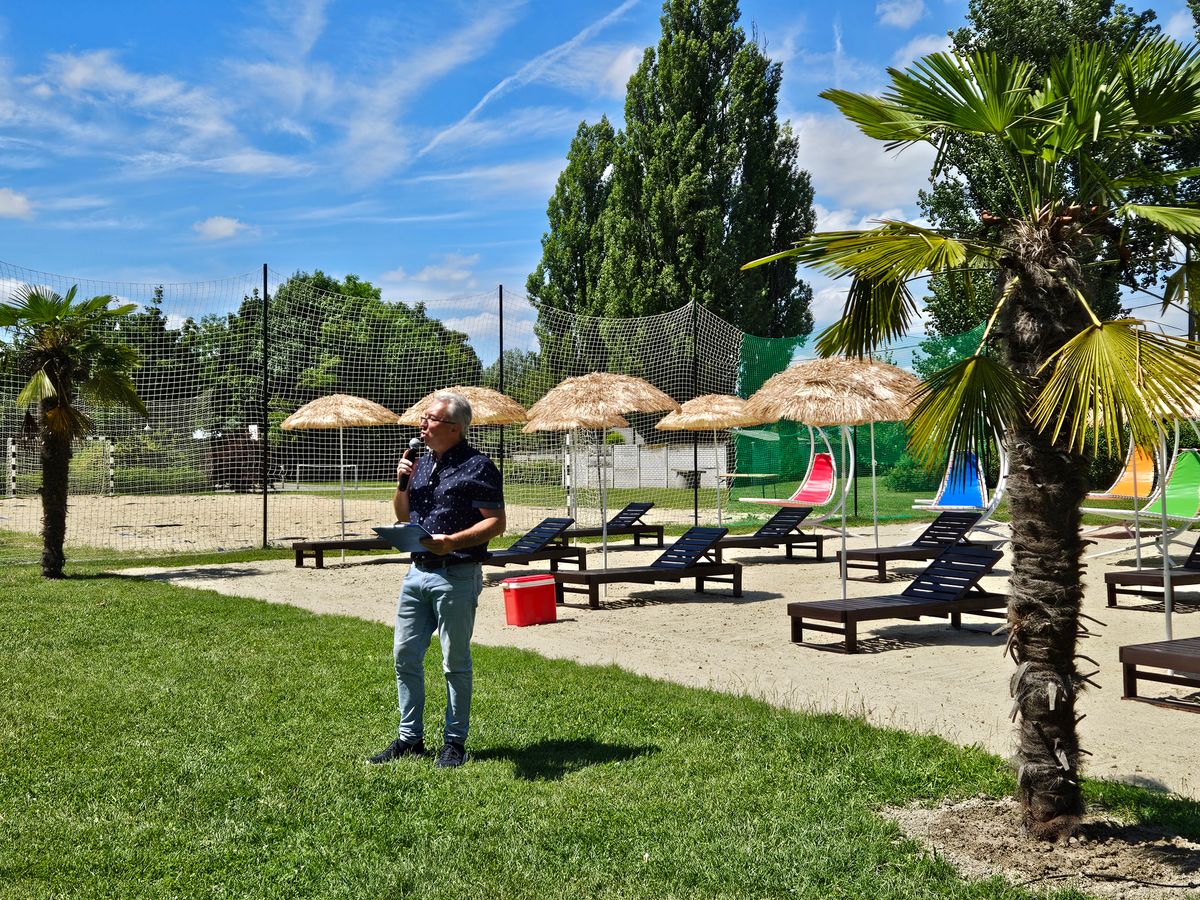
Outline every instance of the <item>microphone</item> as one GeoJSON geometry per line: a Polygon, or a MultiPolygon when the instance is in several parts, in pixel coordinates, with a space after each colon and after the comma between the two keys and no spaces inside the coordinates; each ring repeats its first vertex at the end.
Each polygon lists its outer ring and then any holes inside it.
{"type": "MultiPolygon", "coordinates": [[[[402,458],[415,461],[422,443],[419,438],[414,437],[410,440],[408,449],[404,453],[402,458]]],[[[401,475],[398,484],[398,490],[403,492],[408,489],[410,478],[410,474],[406,473],[401,475]]]]}

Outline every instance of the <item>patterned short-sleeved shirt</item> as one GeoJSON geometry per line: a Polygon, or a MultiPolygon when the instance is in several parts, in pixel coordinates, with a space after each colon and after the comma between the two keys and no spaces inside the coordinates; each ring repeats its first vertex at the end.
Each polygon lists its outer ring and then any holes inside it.
{"type": "MultiPolygon", "coordinates": [[[[424,453],[417,462],[412,476],[409,497],[410,520],[433,534],[452,535],[482,521],[481,509],[498,509],[504,506],[502,481],[499,471],[490,459],[462,439],[442,454],[441,459],[436,461],[432,453],[424,453]]],[[[451,552],[448,558],[479,562],[487,556],[486,544],[451,552]]]]}

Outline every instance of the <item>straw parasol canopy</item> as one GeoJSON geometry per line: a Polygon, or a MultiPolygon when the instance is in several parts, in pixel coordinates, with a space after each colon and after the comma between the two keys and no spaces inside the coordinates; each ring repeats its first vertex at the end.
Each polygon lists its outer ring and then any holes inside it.
{"type": "Polygon", "coordinates": [[[311,401],[286,418],[281,424],[281,428],[287,430],[328,429],[349,427],[391,425],[397,424],[398,418],[394,412],[375,402],[354,395],[334,394],[311,401]]]}
{"type": "Polygon", "coordinates": [[[343,429],[347,427],[377,426],[398,424],[398,416],[389,409],[375,402],[354,395],[334,394],[311,401],[286,418],[281,424],[283,430],[338,429],[341,526],[341,537],[345,539],[345,473],[343,429]]]}
{"type": "Polygon", "coordinates": [[[746,408],[747,401],[739,397],[720,394],[709,394],[700,396],[685,402],[678,411],[667,414],[655,427],[661,430],[682,430],[711,431],[762,424],[766,419],[749,413],[746,408]]]}
{"type": "Polygon", "coordinates": [[[892,365],[871,360],[832,357],[803,362],[771,377],[747,403],[747,411],[762,417],[759,421],[774,421],[785,418],[811,425],[854,425],[907,419],[913,408],[912,395],[920,383],[917,377],[892,365]]]}
{"type": "Polygon", "coordinates": [[[527,422],[527,415],[525,409],[513,399],[497,391],[483,387],[452,386],[430,393],[402,413],[399,418],[400,424],[419,427],[421,417],[437,394],[447,392],[459,394],[470,403],[472,410],[472,425],[506,425],[527,422]]]}
{"type": "Polygon", "coordinates": [[[598,429],[629,426],[622,414],[633,412],[645,413],[679,411],[679,403],[640,377],[599,372],[566,379],[550,391],[528,410],[528,421],[522,432],[561,431],[577,428],[598,429]]]}

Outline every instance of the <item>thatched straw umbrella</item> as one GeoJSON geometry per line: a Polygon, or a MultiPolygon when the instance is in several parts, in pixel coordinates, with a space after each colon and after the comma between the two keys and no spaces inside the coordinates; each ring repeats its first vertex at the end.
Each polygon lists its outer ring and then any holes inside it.
{"type": "Polygon", "coordinates": [[[345,494],[343,429],[347,427],[379,426],[397,424],[398,418],[394,412],[375,402],[354,395],[334,394],[313,400],[298,409],[281,423],[281,428],[285,430],[338,429],[340,494],[341,498],[341,537],[345,540],[345,494]]]}
{"type": "MultiPolygon", "coordinates": [[[[668,413],[655,427],[661,430],[713,431],[714,454],[718,453],[717,431],[726,429],[760,424],[765,420],[746,411],[747,401],[739,397],[719,394],[709,394],[700,396],[685,402],[678,412],[668,413]]],[[[721,501],[720,464],[718,460],[717,483],[717,525],[722,525],[721,501]]]]}
{"type": "MultiPolygon", "coordinates": [[[[566,379],[548,392],[529,409],[524,433],[581,429],[593,430],[629,426],[622,414],[633,412],[651,413],[677,411],[681,406],[669,396],[641,378],[605,372],[596,372],[566,379]]],[[[606,481],[602,468],[600,475],[602,544],[605,562],[607,558],[607,508],[606,481]]],[[[573,511],[575,504],[575,468],[572,464],[569,502],[573,511]]]]}
{"type": "Polygon", "coordinates": [[[472,410],[472,424],[500,426],[527,422],[526,410],[516,401],[506,395],[486,387],[452,386],[430,393],[402,413],[399,418],[400,424],[419,427],[421,417],[437,394],[447,392],[458,394],[466,399],[470,403],[472,410]]]}
{"type": "MultiPolygon", "coordinates": [[[[863,359],[832,357],[801,363],[771,377],[747,404],[747,410],[771,420],[787,418],[812,426],[837,425],[842,429],[843,473],[847,477],[845,454],[847,426],[865,424],[871,425],[872,498],[875,545],[879,546],[875,477],[874,422],[907,420],[913,408],[912,396],[920,382],[915,376],[889,364],[863,359]]],[[[841,514],[842,534],[841,574],[844,597],[846,593],[846,503],[849,481],[843,491],[841,514]]]]}

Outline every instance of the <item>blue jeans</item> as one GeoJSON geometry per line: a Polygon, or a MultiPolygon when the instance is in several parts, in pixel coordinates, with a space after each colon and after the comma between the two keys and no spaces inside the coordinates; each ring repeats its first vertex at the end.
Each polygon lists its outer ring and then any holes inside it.
{"type": "Polygon", "coordinates": [[[398,600],[394,642],[394,655],[400,716],[399,737],[412,743],[423,739],[423,711],[425,698],[424,659],[434,630],[439,634],[447,693],[444,736],[446,742],[465,743],[469,726],[472,685],[471,639],[482,582],[481,565],[469,563],[425,571],[414,563],[405,577],[398,600]]]}

